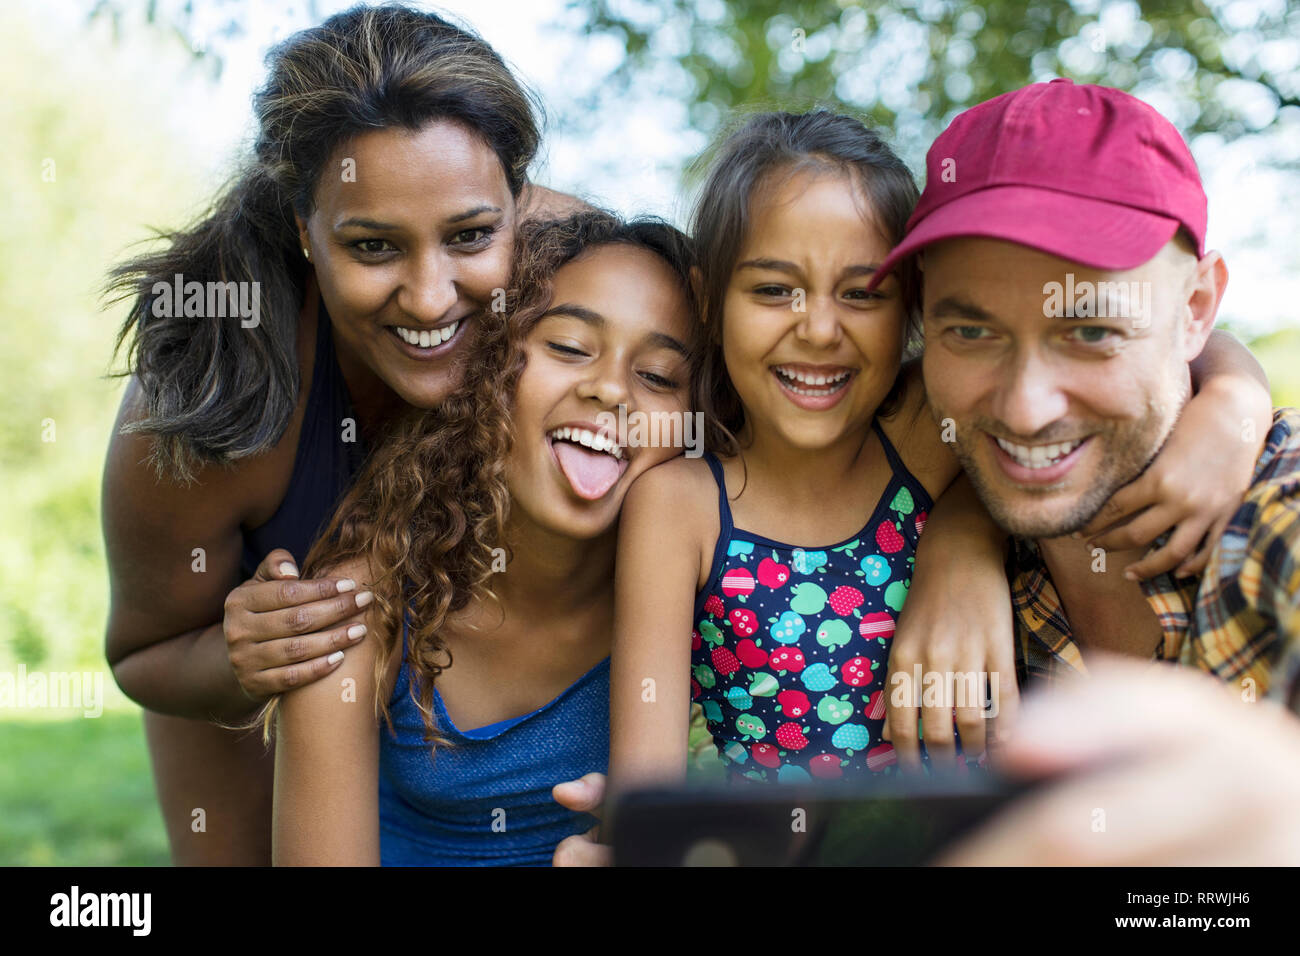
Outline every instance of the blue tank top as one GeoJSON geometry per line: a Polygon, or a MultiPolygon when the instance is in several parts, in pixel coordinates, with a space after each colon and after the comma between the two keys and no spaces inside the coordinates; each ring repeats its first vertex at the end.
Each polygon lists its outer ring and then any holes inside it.
{"type": "Polygon", "coordinates": [[[268,552],[279,547],[291,551],[300,569],[307,553],[362,467],[366,452],[356,425],[350,430],[357,440],[344,442],[344,419],[356,420],[348,391],[334,351],[330,319],[323,302],[319,305],[312,380],[288,489],[274,515],[255,529],[244,529],[240,576],[247,581],[268,552]]]}
{"type": "Polygon", "coordinates": [[[916,546],[933,501],[905,466],[878,423],[872,423],[893,472],[889,483],[863,528],[848,541],[821,547],[795,547],[738,529],[733,525],[721,464],[711,453],[705,457],[719,488],[720,531],[708,582],[696,598],[692,639],[692,699],[700,703],[720,756],[732,777],[805,783],[812,778],[846,779],[893,770],[897,760],[891,744],[881,741],[890,642],[911,581],[916,546]]]}
{"type": "Polygon", "coordinates": [[[608,771],[609,658],[604,659],[548,703],[531,713],[475,729],[461,730],[454,725],[435,686],[433,697],[435,725],[454,745],[433,751],[425,742],[423,717],[410,695],[407,655],[407,625],[403,625],[403,662],[389,704],[393,733],[380,721],[379,799],[382,866],[548,866],[560,840],[589,830],[598,823],[592,815],[571,811],[552,800],[552,786],[591,773],[608,771]]]}

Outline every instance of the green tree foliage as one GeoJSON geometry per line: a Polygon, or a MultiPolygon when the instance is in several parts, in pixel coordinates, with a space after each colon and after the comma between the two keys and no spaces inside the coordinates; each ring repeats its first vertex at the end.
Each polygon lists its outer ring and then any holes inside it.
{"type": "Polygon", "coordinates": [[[1300,8],[1284,2],[1152,0],[1014,2],[947,0],[896,0],[851,4],[834,0],[710,0],[569,0],[568,7],[585,15],[590,33],[612,35],[622,41],[628,54],[600,95],[616,97],[670,63],[686,78],[693,126],[711,135],[737,107],[773,105],[797,110],[817,104],[857,110],[896,132],[904,152],[916,158],[955,112],[1009,90],[1058,75],[1163,96],[1186,135],[1212,131],[1229,140],[1276,124],[1281,109],[1300,107],[1300,8]]]}

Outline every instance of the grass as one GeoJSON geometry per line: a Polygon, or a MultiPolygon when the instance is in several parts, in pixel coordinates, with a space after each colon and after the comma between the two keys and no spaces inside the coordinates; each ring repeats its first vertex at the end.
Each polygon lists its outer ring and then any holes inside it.
{"type": "Polygon", "coordinates": [[[0,866],[79,866],[170,865],[165,832],[153,788],[149,762],[139,713],[106,713],[95,719],[0,721],[0,765],[9,769],[0,779],[0,866]]]}

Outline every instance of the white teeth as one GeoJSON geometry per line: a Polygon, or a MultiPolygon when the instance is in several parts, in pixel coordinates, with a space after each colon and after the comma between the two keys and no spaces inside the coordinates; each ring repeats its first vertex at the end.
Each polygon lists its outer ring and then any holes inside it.
{"type": "Polygon", "coordinates": [[[1083,443],[1081,441],[1033,446],[1024,446],[996,437],[997,444],[1021,466],[1035,470],[1043,468],[1055,463],[1072,452],[1083,443]]]}
{"type": "Polygon", "coordinates": [[[607,436],[584,429],[574,428],[565,426],[551,431],[548,435],[551,439],[575,442],[593,450],[609,454],[618,459],[623,459],[623,449],[612,439],[607,436]]]}
{"type": "Polygon", "coordinates": [[[781,376],[790,381],[797,381],[807,385],[816,386],[835,385],[848,378],[851,374],[851,370],[846,370],[830,375],[814,374],[806,373],[784,367],[774,367],[781,376]]]}
{"type": "Polygon", "coordinates": [[[455,333],[459,326],[459,321],[447,326],[432,330],[417,330],[400,327],[395,327],[398,335],[409,344],[422,348],[434,347],[449,340],[455,333]]]}
{"type": "Polygon", "coordinates": [[[774,368],[789,390],[801,395],[824,396],[840,390],[848,381],[852,374],[852,370],[846,370],[830,375],[815,375],[779,366],[774,368]],[[795,385],[795,381],[811,388],[801,388],[795,385]]]}

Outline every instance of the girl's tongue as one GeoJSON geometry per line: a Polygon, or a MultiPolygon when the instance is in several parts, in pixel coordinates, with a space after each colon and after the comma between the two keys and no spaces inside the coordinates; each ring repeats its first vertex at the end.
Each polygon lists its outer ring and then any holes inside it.
{"type": "Polygon", "coordinates": [[[628,463],[617,459],[608,453],[595,451],[568,441],[558,440],[552,443],[555,454],[562,470],[576,494],[587,500],[597,500],[605,495],[617,481],[628,463]]]}

